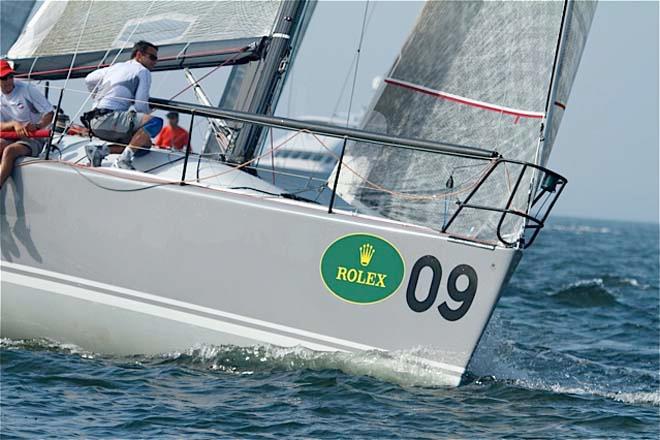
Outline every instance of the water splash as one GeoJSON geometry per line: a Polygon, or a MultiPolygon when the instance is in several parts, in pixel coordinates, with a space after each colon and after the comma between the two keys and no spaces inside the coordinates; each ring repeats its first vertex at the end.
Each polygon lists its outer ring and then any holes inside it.
{"type": "Polygon", "coordinates": [[[446,387],[455,385],[456,377],[448,375],[424,362],[420,357],[433,358],[440,354],[430,350],[419,348],[395,352],[367,351],[354,353],[340,352],[320,352],[298,346],[288,348],[269,345],[258,345],[243,347],[226,345],[220,346],[200,344],[183,351],[151,355],[115,356],[92,353],[72,344],[64,344],[46,339],[20,340],[0,339],[0,348],[12,350],[52,351],[88,359],[95,359],[124,364],[133,364],[147,367],[151,365],[173,364],[177,366],[233,374],[242,376],[279,371],[314,370],[337,370],[349,375],[360,376],[367,376],[380,380],[404,386],[446,387]]]}
{"type": "Polygon", "coordinates": [[[178,364],[241,375],[278,370],[290,371],[297,370],[338,370],[348,375],[367,376],[388,382],[409,386],[443,387],[455,384],[456,378],[426,364],[420,356],[429,357],[428,352],[419,348],[396,352],[366,351],[354,353],[340,352],[320,352],[301,347],[293,347],[287,348],[268,345],[259,345],[247,347],[199,345],[185,351],[164,354],[150,358],[177,362],[178,364]]]}

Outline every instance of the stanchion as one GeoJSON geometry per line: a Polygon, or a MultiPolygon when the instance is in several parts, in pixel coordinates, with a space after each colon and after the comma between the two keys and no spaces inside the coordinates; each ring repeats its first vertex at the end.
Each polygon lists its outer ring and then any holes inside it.
{"type": "Polygon", "coordinates": [[[59,97],[57,105],[52,122],[52,124],[47,142],[45,146],[46,149],[45,160],[49,160],[51,145],[53,139],[55,126],[57,122],[57,118],[60,112],[61,104],[63,98],[64,88],[62,88],[59,97]]]}
{"type": "Polygon", "coordinates": [[[190,122],[188,140],[186,147],[186,150],[184,162],[182,174],[180,185],[183,186],[185,185],[186,174],[189,157],[191,150],[191,142],[193,130],[193,126],[195,114],[194,109],[191,113],[191,117],[190,122]]]}
{"type": "Polygon", "coordinates": [[[332,211],[335,199],[338,183],[340,173],[345,151],[347,141],[347,137],[344,137],[344,139],[340,156],[333,186],[333,190],[331,196],[328,209],[328,213],[332,215],[332,211]]]}

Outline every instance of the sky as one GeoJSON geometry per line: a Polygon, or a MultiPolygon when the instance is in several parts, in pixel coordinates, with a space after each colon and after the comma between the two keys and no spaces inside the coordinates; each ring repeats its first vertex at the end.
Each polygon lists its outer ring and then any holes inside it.
{"type": "Polygon", "coordinates": [[[659,2],[601,2],[598,6],[584,53],[549,166],[567,177],[569,182],[556,207],[558,214],[651,222],[658,223],[659,177],[659,84],[658,69],[659,59],[658,32],[659,2]]]}
{"type": "MultiPolygon", "coordinates": [[[[657,223],[659,216],[659,187],[658,40],[659,2],[618,2],[600,1],[558,136],[548,166],[568,178],[569,183],[553,211],[556,215],[652,222],[657,223]]],[[[356,54],[365,8],[365,2],[322,1],[318,4],[275,113],[284,116],[330,116],[334,113],[347,114],[356,54]]],[[[369,5],[368,20],[361,51],[352,106],[353,114],[363,112],[375,92],[374,79],[385,74],[398,53],[422,6],[422,2],[395,2],[371,1],[369,5]]],[[[188,85],[180,71],[154,74],[152,96],[168,98],[188,85]]],[[[82,80],[74,80],[67,86],[79,92],[66,92],[63,107],[73,116],[84,100],[82,80]]],[[[229,69],[222,69],[201,83],[213,102],[217,102],[229,69]]],[[[194,146],[200,146],[204,127],[200,126],[193,137],[194,146]]],[[[188,91],[176,99],[195,102],[193,94],[188,91]]],[[[187,120],[182,116],[182,125],[187,128],[187,120]]],[[[208,70],[194,72],[198,77],[208,70]]]]}
{"type": "MultiPolygon", "coordinates": [[[[598,6],[564,117],[548,166],[566,177],[569,182],[553,212],[558,215],[658,223],[659,202],[658,27],[659,10],[657,2],[616,2],[600,1],[598,6]]],[[[345,112],[348,107],[352,75],[346,87],[342,87],[352,64],[360,36],[364,7],[364,2],[320,2],[292,72],[292,83],[297,86],[290,95],[288,86],[281,98],[277,113],[298,116],[307,114],[330,115],[338,105],[345,112]]],[[[352,111],[365,109],[373,93],[373,78],[384,74],[390,67],[415,20],[422,3],[376,2],[363,42],[352,111]]]]}

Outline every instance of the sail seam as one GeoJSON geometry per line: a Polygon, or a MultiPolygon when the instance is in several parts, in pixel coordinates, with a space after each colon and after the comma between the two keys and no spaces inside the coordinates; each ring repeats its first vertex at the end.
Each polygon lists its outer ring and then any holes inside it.
{"type": "Polygon", "coordinates": [[[516,121],[520,118],[542,119],[546,113],[529,111],[507,107],[476,100],[469,98],[429,88],[404,81],[391,78],[386,78],[384,81],[388,84],[440,98],[450,101],[486,110],[509,115],[516,117],[516,121]]]}

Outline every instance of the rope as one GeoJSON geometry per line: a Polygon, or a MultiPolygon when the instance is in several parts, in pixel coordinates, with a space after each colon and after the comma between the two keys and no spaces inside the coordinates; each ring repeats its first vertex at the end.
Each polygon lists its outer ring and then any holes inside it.
{"type": "MultiPolygon", "coordinates": [[[[412,195],[387,189],[367,179],[356,171],[346,163],[342,161],[342,168],[345,168],[353,174],[363,180],[366,185],[365,186],[388,194],[408,200],[440,200],[467,192],[474,188],[486,173],[498,163],[494,158],[493,160],[489,161],[489,166],[484,169],[477,177],[474,181],[474,183],[462,189],[448,193],[446,192],[437,193],[429,195],[412,195]]],[[[325,145],[321,139],[314,133],[311,133],[326,150],[339,161],[340,157],[331,149],[325,145]]]]}
{"type": "MultiPolygon", "coordinates": [[[[354,54],[354,55],[350,65],[346,72],[345,77],[332,113],[332,116],[336,116],[343,96],[347,86],[351,71],[352,71],[358,54],[354,54]]],[[[365,31],[368,29],[373,13],[376,8],[377,2],[372,7],[368,17],[366,26],[365,31]]],[[[288,114],[291,114],[290,110],[288,114]]]]}
{"type": "MultiPolygon", "coordinates": [[[[475,187],[488,170],[496,165],[496,160],[490,160],[489,166],[485,167],[483,171],[477,175],[472,183],[461,189],[447,193],[448,192],[441,192],[428,195],[414,195],[388,189],[376,183],[369,180],[354,169],[345,162],[341,165],[364,182],[364,186],[379,191],[407,200],[441,200],[468,192],[475,187]]],[[[306,133],[311,134],[322,147],[332,156],[338,161],[340,157],[318,137],[318,135],[308,130],[299,130],[291,136],[287,138],[279,144],[267,150],[262,154],[222,172],[206,176],[193,180],[184,180],[183,183],[190,183],[199,182],[218,177],[243,168],[269,155],[282,148],[285,144],[301,134],[306,133]]],[[[143,147],[137,147],[131,146],[131,148],[153,151],[159,150],[143,147]]],[[[217,153],[199,153],[200,156],[213,156],[217,153]]],[[[81,93],[89,93],[89,92],[72,89],[68,90],[81,93]]],[[[163,107],[175,109],[175,106],[162,105],[163,107]]],[[[127,146],[128,145],[114,142],[115,145],[127,146]]],[[[183,154],[179,153],[168,152],[171,154],[183,154]]],[[[178,179],[175,183],[182,183],[178,179]]],[[[127,100],[129,98],[117,98],[127,100]]]]}
{"type": "Polygon", "coordinates": [[[357,50],[357,56],[351,92],[346,123],[347,128],[349,126],[353,100],[355,89],[358,71],[359,69],[360,55],[364,36],[366,24],[368,8],[369,4],[369,0],[365,1],[365,12],[364,10],[362,25],[360,38],[357,50]]]}
{"type": "Polygon", "coordinates": [[[191,88],[196,86],[200,84],[202,80],[203,80],[215,72],[222,67],[226,66],[228,63],[232,62],[249,47],[244,47],[241,51],[237,53],[232,57],[228,59],[221,64],[217,66],[198,79],[193,83],[190,84],[174,95],[169,99],[172,100],[179,96],[183,93],[191,88]]]}
{"type": "MultiPolygon", "coordinates": [[[[93,4],[93,0],[89,1],[89,6],[85,18],[74,52],[72,58],[71,62],[64,84],[63,89],[66,89],[68,82],[70,78],[73,66],[74,66],[77,55],[88,21],[93,4]]],[[[57,119],[57,114],[56,117],[57,119]]]]}
{"type": "MultiPolygon", "coordinates": [[[[72,124],[80,115],[82,111],[88,103],[90,98],[95,94],[100,83],[99,82],[89,94],[74,116],[70,120],[69,124],[65,128],[64,132],[65,134],[72,124]]],[[[150,11],[155,1],[156,0],[152,0],[140,20],[131,32],[126,41],[130,41],[134,33],[142,23],[144,19],[150,11]]],[[[125,48],[126,47],[122,46],[113,59],[109,65],[110,66],[114,65],[120,55],[125,48]]],[[[58,143],[63,138],[64,134],[58,139],[58,143]]],[[[109,51],[109,49],[106,53],[106,57],[109,51]]],[[[66,89],[66,85],[62,89],[66,89]]]]}

